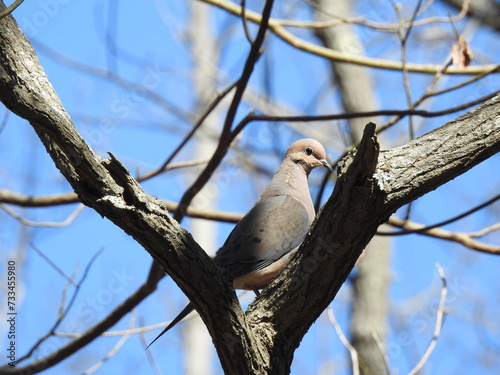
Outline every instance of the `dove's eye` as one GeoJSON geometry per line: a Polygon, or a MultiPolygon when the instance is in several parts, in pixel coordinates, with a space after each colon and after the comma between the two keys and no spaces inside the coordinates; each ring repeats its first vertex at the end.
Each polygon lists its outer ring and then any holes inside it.
{"type": "Polygon", "coordinates": [[[305,149],[305,153],[309,156],[313,154],[313,150],[312,147],[306,147],[305,149]]]}

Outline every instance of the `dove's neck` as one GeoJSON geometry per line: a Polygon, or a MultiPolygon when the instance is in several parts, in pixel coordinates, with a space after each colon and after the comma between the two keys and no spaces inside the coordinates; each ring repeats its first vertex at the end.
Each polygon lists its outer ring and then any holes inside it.
{"type": "Polygon", "coordinates": [[[274,196],[288,195],[300,201],[308,211],[311,221],[314,219],[315,213],[314,207],[309,190],[308,185],[307,174],[302,166],[290,160],[285,160],[282,164],[259,199],[263,199],[274,196]]]}

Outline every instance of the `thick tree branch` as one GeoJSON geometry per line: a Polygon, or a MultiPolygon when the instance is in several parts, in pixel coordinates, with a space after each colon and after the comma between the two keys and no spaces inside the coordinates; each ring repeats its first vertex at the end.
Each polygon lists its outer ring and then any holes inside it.
{"type": "MultiPolygon", "coordinates": [[[[81,201],[112,221],[137,240],[163,267],[194,302],[195,306],[207,325],[218,348],[221,361],[228,372],[239,373],[253,373],[260,368],[261,358],[247,347],[253,347],[253,333],[246,327],[245,318],[228,277],[220,271],[186,231],[170,217],[161,201],[144,193],[138,184],[116,159],[112,158],[107,160],[99,157],[86,145],[68,116],[40,65],[33,49],[11,16],[0,19],[0,99],[11,111],[28,120],[37,133],[59,169],[72,186],[81,201]],[[245,372],[241,367],[244,362],[248,367],[245,372]]],[[[19,373],[23,369],[13,369],[19,373]]]]}
{"type": "Polygon", "coordinates": [[[386,221],[397,209],[463,173],[482,161],[500,151],[500,95],[483,105],[402,147],[379,153],[377,167],[377,146],[374,136],[375,126],[368,126],[353,162],[349,165],[351,158],[347,158],[347,164],[341,169],[334,192],[318,216],[311,232],[289,265],[249,308],[248,319],[259,336],[266,337],[269,350],[278,351],[273,357],[277,361],[286,361],[271,364],[271,368],[278,368],[282,371],[290,364],[293,352],[310,326],[333,299],[368,242],[375,233],[378,226],[386,221]]]}
{"type": "MultiPolygon", "coordinates": [[[[395,226],[406,231],[410,231],[424,235],[451,241],[459,243],[468,248],[482,252],[494,254],[500,254],[500,247],[484,243],[473,239],[473,237],[481,237],[487,233],[466,233],[449,231],[433,227],[429,228],[423,224],[401,219],[393,215],[388,219],[388,224],[395,226]]],[[[0,189],[0,202],[13,204],[26,207],[40,207],[79,202],[75,193],[66,193],[47,196],[28,196],[4,189],[0,189]]],[[[186,214],[189,217],[231,223],[236,223],[242,218],[243,214],[220,211],[209,210],[193,207],[189,207],[186,214]]],[[[169,212],[175,212],[178,206],[175,202],[163,200],[165,206],[169,212]]],[[[390,235],[392,234],[384,231],[383,235],[390,235]]],[[[495,227],[486,229],[495,230],[495,227]]],[[[381,235],[378,231],[376,235],[381,235]]]]}
{"type": "MultiPolygon", "coordinates": [[[[139,242],[162,266],[192,301],[207,326],[215,344],[224,370],[228,373],[248,374],[261,373],[288,373],[294,350],[311,324],[331,301],[350,272],[366,244],[376,232],[377,227],[401,206],[459,175],[500,150],[499,97],[434,131],[400,148],[379,153],[373,125],[368,126],[355,156],[347,158],[341,165],[340,175],[332,196],[319,215],[310,234],[289,266],[250,308],[245,318],[226,274],[216,267],[189,234],[170,217],[161,201],[146,194],[137,182],[114,157],[103,159],[94,154],[80,136],[53,90],[30,45],[11,17],[0,20],[0,99],[13,112],[30,122],[63,175],[70,183],[81,201],[112,221],[139,242]]],[[[2,368],[1,373],[34,373],[36,369],[19,369],[2,368]]]]}

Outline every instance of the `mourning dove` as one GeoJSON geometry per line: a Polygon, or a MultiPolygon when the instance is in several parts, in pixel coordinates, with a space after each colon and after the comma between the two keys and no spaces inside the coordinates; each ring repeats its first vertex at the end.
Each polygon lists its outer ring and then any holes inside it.
{"type": "MultiPolygon", "coordinates": [[[[315,210],[308,187],[307,178],[311,170],[319,166],[323,166],[334,172],[326,160],[326,154],[323,146],[317,141],[313,139],[303,139],[295,142],[288,148],[284,160],[270,182],[253,207],[234,228],[223,245],[217,252],[213,260],[219,266],[227,269],[233,278],[233,289],[253,290],[258,296],[260,290],[270,283],[288,263],[290,258],[295,252],[303,241],[315,217],[315,210]]],[[[148,347],[193,310],[194,306],[190,302],[182,311],[151,343],[148,347]]]]}

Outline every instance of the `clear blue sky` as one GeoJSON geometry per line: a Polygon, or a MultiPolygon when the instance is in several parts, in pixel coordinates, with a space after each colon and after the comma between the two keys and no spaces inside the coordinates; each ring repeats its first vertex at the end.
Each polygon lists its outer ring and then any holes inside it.
{"type": "MultiPolygon", "coordinates": [[[[160,0],[138,4],[119,3],[116,18],[109,14],[110,1],[26,1],[13,14],[38,51],[40,60],[62,101],[81,133],[96,152],[103,155],[109,150],[132,171],[146,172],[160,166],[191,125],[188,117],[195,106],[190,71],[192,64],[182,40],[187,14],[183,5],[160,0]],[[110,70],[129,81],[149,86],[166,101],[160,105],[129,87],[122,87],[65,65],[53,58],[56,53],[90,67],[110,70]],[[106,43],[106,33],[110,30],[115,37],[119,60],[113,57],[106,43]]],[[[448,315],[439,340],[425,373],[455,374],[486,373],[500,363],[500,293],[497,276],[500,258],[471,251],[456,244],[415,235],[394,238],[389,351],[390,367],[404,374],[417,362],[432,336],[440,285],[435,263],[442,266],[449,280],[448,315]]],[[[126,234],[86,207],[71,224],[63,228],[24,227],[0,209],[0,247],[2,263],[14,258],[18,260],[18,357],[22,356],[55,322],[66,281],[32,247],[38,248],[68,275],[80,280],[88,263],[96,253],[102,250],[91,267],[70,313],[56,332],[79,333],[100,320],[143,282],[151,264],[151,257],[126,234]]],[[[70,188],[53,164],[29,124],[12,115],[0,134],[0,187],[26,194],[43,195],[68,192],[70,188]]],[[[269,46],[273,72],[272,93],[277,100],[303,113],[333,112],[338,109],[338,98],[330,90],[320,105],[311,107],[312,98],[328,84],[328,64],[316,57],[308,57],[273,37],[269,46]]],[[[499,159],[498,155],[421,199],[413,205],[412,219],[429,225],[451,217],[498,194],[500,184],[499,159]]],[[[318,374],[328,361],[336,361],[336,374],[349,374],[348,357],[324,313],[305,337],[294,358],[292,374],[318,374]]],[[[173,318],[185,303],[185,297],[167,276],[160,284],[160,289],[137,308],[135,325],[151,325],[173,318]]],[[[250,159],[258,161],[261,151],[274,158],[264,167],[272,171],[278,164],[286,145],[299,136],[280,124],[255,124],[244,133],[242,144],[248,144],[261,135],[250,159]]],[[[222,63],[225,77],[237,78],[248,49],[240,30],[242,22],[222,12],[215,12],[213,29],[217,31],[229,26],[237,30],[225,41],[222,63]]],[[[118,352],[96,374],[153,374],[138,335],[132,335],[118,352]]],[[[243,213],[250,207],[268,177],[264,176],[256,184],[241,169],[217,199],[220,209],[243,213]]],[[[82,373],[103,358],[119,340],[118,336],[100,338],[80,352],[44,373],[51,375],[82,373]]],[[[154,345],[152,352],[163,374],[182,374],[182,345],[177,328],[154,345]]],[[[381,109],[402,109],[406,106],[399,72],[373,71],[381,109]]],[[[496,74],[469,88],[445,95],[429,103],[429,110],[444,109],[482,96],[500,88],[500,77],[496,74]]],[[[181,172],[172,172],[144,184],[145,191],[165,199],[178,200],[187,184],[181,172]]],[[[489,63],[500,54],[498,35],[488,30],[475,30],[470,38],[480,63],[489,63]]],[[[399,60],[399,48],[395,35],[392,40],[370,31],[362,34],[369,55],[399,60]]],[[[445,228],[451,230],[471,232],[498,222],[500,208],[499,203],[445,228]]],[[[63,221],[77,205],[50,208],[24,209],[13,207],[22,216],[34,221],[63,221]]],[[[414,39],[408,54],[409,61],[442,63],[447,54],[445,46],[435,55],[426,52],[425,41],[414,39]]],[[[345,284],[332,306],[345,332],[348,328],[350,286],[345,284]]],[[[435,119],[417,120],[419,135],[457,116],[453,114],[435,119]]],[[[32,358],[43,356],[67,343],[67,338],[50,338],[32,358]]],[[[414,96],[423,92],[431,77],[411,75],[414,96]]],[[[249,86],[262,94],[264,65],[261,61],[249,86]]],[[[447,8],[434,3],[425,14],[445,16],[447,8]]],[[[218,234],[221,245],[232,226],[221,223],[218,234]]],[[[130,313],[111,330],[127,329],[131,319],[130,313]]],[[[371,2],[358,8],[370,17],[374,18],[371,2]]],[[[189,148],[176,159],[190,160],[193,150],[189,148]]],[[[499,234],[491,234],[484,241],[500,244],[499,234]]],[[[459,32],[474,26],[466,22],[457,22],[459,32]]],[[[283,4],[276,6],[275,14],[282,16],[285,10],[283,4]]],[[[332,158],[336,159],[338,150],[326,145],[332,158]]],[[[159,331],[153,331],[144,335],[149,343],[159,331]]],[[[446,83],[460,82],[465,77],[451,77],[446,83]]],[[[2,322],[2,349],[7,340],[2,322]]],[[[311,180],[317,182],[321,174],[313,174],[311,180]]],[[[190,220],[181,223],[189,229],[190,220]]],[[[221,368],[216,358],[214,368],[221,368]]]]}

